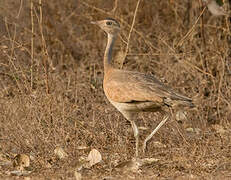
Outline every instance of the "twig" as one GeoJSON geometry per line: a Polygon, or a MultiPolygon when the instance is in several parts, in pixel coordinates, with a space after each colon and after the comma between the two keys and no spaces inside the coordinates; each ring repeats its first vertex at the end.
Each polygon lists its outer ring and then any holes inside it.
{"type": "Polygon", "coordinates": [[[124,67],[123,66],[123,64],[127,55],[129,49],[129,45],[131,36],[135,22],[136,17],[139,5],[141,0],[138,0],[134,14],[132,23],[128,37],[127,45],[126,48],[123,59],[121,62],[121,67],[120,68],[124,67]]]}
{"type": "MultiPolygon", "coordinates": [[[[206,48],[206,44],[204,30],[204,20],[203,15],[202,13],[200,20],[201,18],[201,35],[203,42],[205,48],[206,48]]],[[[199,0],[200,6],[200,11],[203,7],[202,2],[202,0],[199,0]]]]}
{"type": "Polygon", "coordinates": [[[182,46],[183,43],[188,36],[192,33],[195,28],[195,27],[198,22],[200,18],[204,12],[206,8],[207,7],[204,7],[197,19],[190,30],[186,33],[186,35],[178,42],[177,47],[180,46],[182,46]]]}
{"type": "MultiPolygon", "coordinates": [[[[137,30],[133,27],[133,31],[136,33],[143,39],[147,46],[159,52],[161,51],[157,48],[153,46],[153,43],[146,39],[142,33],[137,30]]],[[[211,74],[206,72],[194,65],[186,61],[179,61],[185,64],[189,65],[193,68],[204,74],[205,74],[213,78],[215,77],[211,74]]],[[[111,14],[101,9],[94,6],[92,6],[87,3],[83,1],[81,1],[81,3],[88,7],[98,11],[102,13],[110,15],[111,14]]],[[[179,60],[179,58],[176,54],[175,50],[168,45],[166,46],[169,48],[170,48],[176,58],[179,60]]],[[[121,22],[127,26],[131,28],[131,27],[127,22],[122,19],[120,19],[121,22]]],[[[162,43],[166,45],[166,43],[161,40],[162,43]]],[[[116,16],[116,18],[117,18],[119,19],[120,18],[116,16]]],[[[204,8],[203,11],[205,10],[204,8]]],[[[198,19],[197,22],[199,19],[198,17],[198,19]]]]}
{"type": "Polygon", "coordinates": [[[211,74],[204,71],[198,67],[185,60],[180,60],[180,59],[174,49],[167,44],[164,40],[161,40],[161,42],[167,46],[173,53],[173,54],[178,61],[188,65],[193,68],[204,74],[205,74],[213,78],[215,77],[211,74]]]}
{"type": "Polygon", "coordinates": [[[115,0],[114,2],[114,6],[111,12],[114,13],[115,13],[116,10],[118,6],[118,0],[115,0]]]}
{"type": "Polygon", "coordinates": [[[222,87],[224,77],[225,73],[225,65],[224,60],[225,59],[221,58],[222,65],[222,69],[220,73],[220,78],[218,88],[218,97],[217,102],[218,100],[217,104],[218,102],[217,107],[218,117],[220,120],[220,99],[222,95],[221,89],[222,87]]]}
{"type": "Polygon", "coordinates": [[[31,69],[30,67],[31,75],[31,89],[33,89],[33,73],[34,57],[34,20],[33,7],[34,9],[33,4],[33,0],[31,0],[30,6],[31,16],[31,30],[32,34],[31,39],[31,69]]]}
{"type": "MultiPolygon", "coordinates": [[[[142,33],[137,30],[133,27],[133,31],[136,33],[143,39],[147,46],[159,52],[161,51],[157,48],[153,46],[153,43],[147,40],[142,33]]],[[[102,13],[109,15],[110,15],[112,14],[101,9],[94,6],[92,6],[87,3],[83,1],[80,1],[82,4],[86,6],[102,13]]],[[[120,19],[120,21],[128,27],[131,28],[131,27],[127,22],[122,19],[119,18],[121,17],[115,16],[116,18],[120,19]]]]}
{"type": "MultiPolygon", "coordinates": [[[[39,18],[36,13],[36,15],[38,19],[39,23],[39,27],[41,36],[43,56],[43,60],[45,72],[46,78],[46,91],[48,95],[50,93],[49,82],[49,75],[48,68],[49,58],[47,50],[46,45],[45,39],[43,33],[43,17],[42,4],[42,0],[39,0],[39,16],[40,14],[39,18]]],[[[53,68],[52,62],[51,64],[50,62],[50,66],[53,68]]]]}
{"type": "Polygon", "coordinates": [[[17,15],[16,18],[19,18],[19,16],[21,12],[23,1],[24,0],[20,0],[20,7],[17,15]]]}
{"type": "MultiPolygon", "coordinates": [[[[16,34],[16,25],[15,27],[14,25],[15,29],[14,37],[12,38],[10,33],[7,21],[7,18],[5,18],[5,25],[9,38],[10,39],[12,43],[11,44],[11,52],[9,56],[8,55],[9,61],[12,65],[13,66],[15,71],[18,72],[18,70],[14,62],[13,63],[13,59],[14,47],[15,49],[14,45],[16,34]]],[[[21,90],[23,90],[20,84],[17,79],[16,77],[15,79],[15,75],[13,76],[16,83],[21,92],[24,92],[21,90]]]]}

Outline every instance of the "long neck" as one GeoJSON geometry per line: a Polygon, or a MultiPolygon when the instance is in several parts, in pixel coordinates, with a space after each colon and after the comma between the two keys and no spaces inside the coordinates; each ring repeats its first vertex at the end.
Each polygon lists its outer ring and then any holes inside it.
{"type": "Polygon", "coordinates": [[[108,35],[108,40],[106,48],[104,55],[104,71],[107,71],[108,69],[108,68],[112,67],[112,52],[114,44],[116,37],[115,35],[109,34],[108,35]]]}

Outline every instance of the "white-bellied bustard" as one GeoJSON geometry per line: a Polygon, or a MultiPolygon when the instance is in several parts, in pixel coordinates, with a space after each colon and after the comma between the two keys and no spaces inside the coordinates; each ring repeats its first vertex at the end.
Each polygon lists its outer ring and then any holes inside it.
{"type": "Polygon", "coordinates": [[[104,56],[104,77],[103,86],[105,94],[110,103],[116,107],[118,111],[120,111],[126,119],[130,121],[134,134],[136,141],[136,157],[138,157],[139,137],[139,131],[134,119],[134,116],[139,112],[154,112],[158,111],[164,114],[164,118],[159,124],[152,132],[144,141],[143,148],[145,152],[146,144],[164,123],[168,120],[170,116],[170,112],[164,109],[174,108],[176,106],[183,105],[181,106],[195,107],[191,99],[175,92],[170,88],[165,85],[155,78],[155,77],[138,72],[130,71],[114,68],[112,65],[112,52],[115,40],[120,30],[120,26],[118,22],[112,18],[108,18],[100,21],[92,22],[92,23],[97,25],[103,30],[107,33],[108,40],[104,56]]]}

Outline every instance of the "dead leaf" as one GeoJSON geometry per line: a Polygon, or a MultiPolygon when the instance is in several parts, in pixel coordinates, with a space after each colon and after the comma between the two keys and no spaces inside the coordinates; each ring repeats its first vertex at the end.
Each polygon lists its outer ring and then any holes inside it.
{"type": "Polygon", "coordinates": [[[102,159],[101,153],[97,150],[96,149],[92,149],[89,154],[87,158],[87,160],[89,163],[89,167],[91,167],[96,164],[100,162],[102,159]]]}

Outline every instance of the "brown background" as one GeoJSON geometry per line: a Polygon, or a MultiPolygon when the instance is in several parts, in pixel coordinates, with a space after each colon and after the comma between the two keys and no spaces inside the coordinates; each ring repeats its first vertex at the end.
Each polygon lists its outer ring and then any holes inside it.
{"type": "MultiPolygon", "coordinates": [[[[29,176],[40,179],[44,176],[63,179],[74,178],[73,173],[82,156],[87,156],[90,149],[95,148],[101,152],[104,161],[89,169],[81,172],[84,178],[89,179],[102,178],[108,176],[117,178],[128,179],[134,176],[141,179],[156,177],[174,179],[227,178],[231,176],[231,150],[230,137],[231,97],[230,40],[229,20],[224,17],[212,17],[207,9],[194,27],[192,33],[184,39],[184,37],[194,24],[201,11],[198,1],[189,2],[180,0],[168,1],[141,1],[137,11],[136,18],[129,45],[129,50],[122,68],[152,74],[178,91],[194,99],[197,106],[196,110],[187,112],[187,119],[178,122],[171,120],[153,137],[148,146],[147,153],[141,157],[152,157],[160,160],[154,164],[143,167],[141,173],[121,172],[114,171],[113,167],[117,164],[131,159],[134,155],[135,142],[130,125],[122,116],[106,99],[102,89],[103,71],[103,55],[106,42],[106,37],[104,32],[89,22],[93,20],[101,20],[107,17],[113,17],[121,23],[121,32],[115,47],[115,58],[119,64],[124,51],[132,22],[137,1],[133,0],[99,0],[95,1],[87,0],[65,0],[59,1],[55,0],[43,1],[40,6],[39,0],[34,0],[32,10],[30,1],[0,0],[0,153],[12,155],[20,153],[33,154],[35,158],[31,163],[33,173],[29,176]],[[69,156],[64,160],[58,160],[53,153],[56,146],[62,146],[69,156]],[[86,146],[86,150],[79,150],[79,146],[86,146]],[[160,142],[161,146],[157,146],[155,142],[160,142]],[[189,132],[189,128],[194,131],[189,132]]],[[[141,140],[157,125],[161,118],[158,113],[141,114],[137,117],[139,126],[149,127],[148,131],[141,131],[141,140]]],[[[13,167],[1,167],[0,172],[0,177],[7,177],[6,172],[13,167]]]]}

